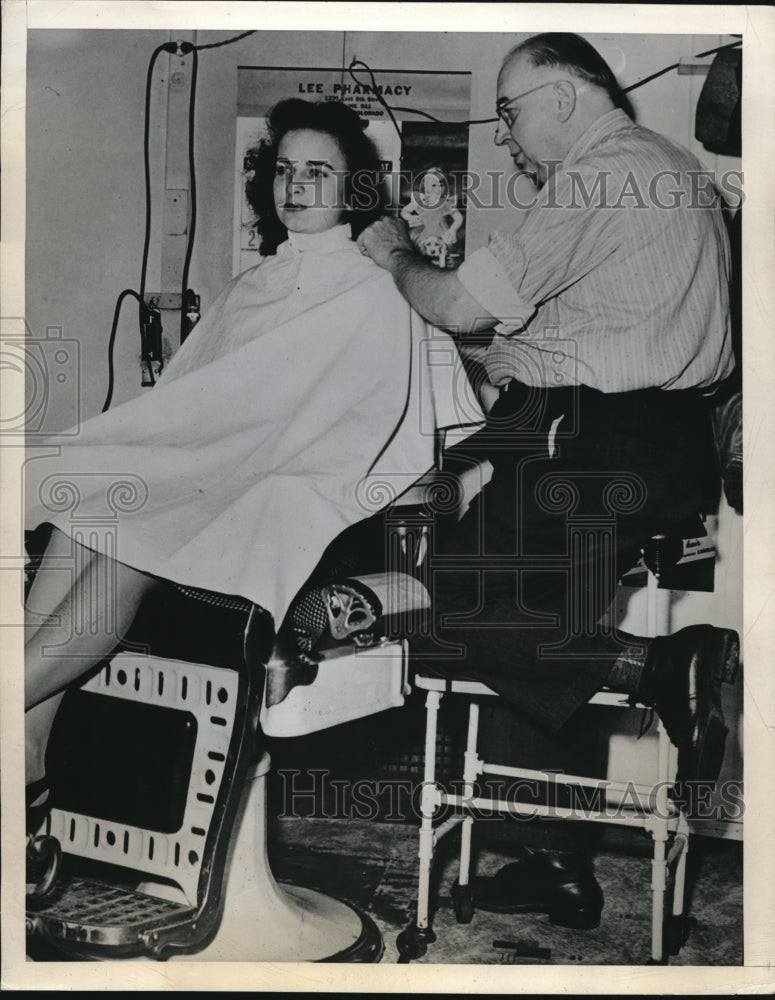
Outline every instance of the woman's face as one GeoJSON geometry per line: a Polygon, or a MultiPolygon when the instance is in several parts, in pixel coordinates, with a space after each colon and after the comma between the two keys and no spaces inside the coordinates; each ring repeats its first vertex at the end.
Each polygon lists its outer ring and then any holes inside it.
{"type": "Polygon", "coordinates": [[[280,141],[273,187],[274,202],[279,219],[289,232],[302,233],[317,233],[330,229],[344,221],[345,205],[345,176],[348,170],[345,157],[336,139],[329,134],[306,129],[288,131],[280,141]]]}

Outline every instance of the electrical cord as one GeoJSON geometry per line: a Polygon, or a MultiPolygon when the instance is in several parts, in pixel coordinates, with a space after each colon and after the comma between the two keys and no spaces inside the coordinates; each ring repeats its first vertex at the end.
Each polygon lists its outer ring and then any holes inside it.
{"type": "Polygon", "coordinates": [[[120,294],[116,303],[109,341],[108,350],[108,391],[102,408],[102,412],[108,411],[111,403],[114,387],[114,370],[113,353],[119,317],[123,302],[127,296],[135,297],[140,303],[142,308],[146,307],[138,292],[132,289],[124,289],[120,294]]]}
{"type": "Polygon", "coordinates": [[[188,281],[195,237],[197,217],[196,184],[196,176],[194,150],[195,144],[195,104],[198,67],[198,52],[196,46],[192,50],[192,73],[190,90],[188,146],[190,202],[188,233],[181,286],[180,335],[180,343],[184,343],[189,331],[189,326],[186,306],[188,295],[188,281]]]}
{"type": "MultiPolygon", "coordinates": [[[[114,348],[119,317],[124,300],[130,295],[138,301],[138,323],[143,353],[145,356],[145,332],[148,314],[145,298],[147,268],[150,244],[151,220],[151,190],[150,167],[150,106],[154,65],[161,52],[177,52],[177,43],[168,42],[156,47],[150,58],[146,75],[143,152],[144,162],[145,197],[145,226],[139,290],[126,289],[121,292],[116,303],[108,347],[108,388],[102,411],[107,411],[111,404],[115,381],[114,364],[114,348]]],[[[152,385],[154,380],[152,367],[149,363],[148,368],[152,385]]]]}
{"type": "MultiPolygon", "coordinates": [[[[626,88],[623,88],[622,93],[626,94],[648,83],[670,71],[679,67],[681,63],[674,63],[640,80],[626,88]]],[[[733,43],[729,43],[697,54],[694,58],[702,58],[719,52],[724,50],[738,47],[742,45],[742,40],[733,43]]]]}
{"type": "Polygon", "coordinates": [[[149,322],[150,312],[145,302],[147,271],[150,246],[151,222],[150,133],[150,108],[154,66],[161,52],[172,54],[194,54],[189,117],[189,162],[191,190],[191,213],[183,274],[181,304],[181,343],[186,329],[186,309],[187,287],[196,223],[196,187],[194,163],[194,119],[196,82],[198,63],[198,51],[216,48],[231,44],[256,33],[252,30],[217,42],[195,45],[189,42],[166,42],[158,46],[151,55],[146,74],[143,147],[145,192],[145,224],[139,290],[126,289],[121,292],[116,303],[108,346],[108,388],[102,411],[107,411],[111,404],[115,383],[114,360],[115,343],[119,317],[125,299],[131,296],[138,301],[138,320],[143,356],[146,362],[151,386],[155,384],[153,367],[147,354],[146,334],[149,322]]]}
{"type": "Polygon", "coordinates": [[[383,96],[379,93],[375,75],[371,68],[362,60],[354,58],[348,68],[348,73],[358,86],[367,86],[358,79],[353,71],[356,68],[362,68],[369,74],[371,88],[376,99],[384,107],[401,139],[401,132],[393,113],[395,111],[406,112],[419,115],[439,124],[449,124],[461,126],[489,123],[495,119],[485,119],[448,122],[415,108],[388,105],[383,96]]]}
{"type": "MultiPolygon", "coordinates": [[[[387,112],[400,138],[401,134],[393,112],[403,112],[417,115],[439,124],[466,126],[481,124],[491,124],[498,121],[498,117],[463,121],[446,121],[416,108],[390,105],[379,92],[374,71],[362,60],[354,58],[347,69],[353,80],[360,86],[368,86],[358,79],[353,71],[356,68],[365,70],[369,75],[373,95],[387,112]]],[[[678,68],[681,63],[674,63],[622,89],[622,93],[627,94],[672,70],[678,68]]],[[[725,44],[697,54],[694,58],[702,58],[724,50],[738,47],[742,45],[742,40],[725,44]]]]}
{"type": "Polygon", "coordinates": [[[255,29],[244,32],[240,34],[218,42],[207,43],[205,44],[193,46],[194,49],[198,51],[220,47],[237,42],[255,33],[255,29]]]}
{"type": "Polygon", "coordinates": [[[157,47],[152,54],[147,70],[145,99],[143,153],[144,157],[145,193],[145,227],[140,282],[140,314],[139,319],[141,330],[144,317],[142,313],[144,305],[146,285],[147,268],[150,244],[151,224],[151,188],[150,165],[150,107],[152,87],[152,73],[157,58],[162,52],[175,53],[177,49],[177,44],[173,42],[167,42],[157,47]]]}

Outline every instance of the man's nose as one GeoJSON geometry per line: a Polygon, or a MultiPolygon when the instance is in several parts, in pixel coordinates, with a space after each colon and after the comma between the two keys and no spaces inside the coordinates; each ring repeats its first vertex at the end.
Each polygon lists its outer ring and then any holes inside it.
{"type": "Polygon", "coordinates": [[[499,146],[504,145],[510,135],[510,131],[502,118],[499,118],[494,138],[495,145],[499,146]]]}

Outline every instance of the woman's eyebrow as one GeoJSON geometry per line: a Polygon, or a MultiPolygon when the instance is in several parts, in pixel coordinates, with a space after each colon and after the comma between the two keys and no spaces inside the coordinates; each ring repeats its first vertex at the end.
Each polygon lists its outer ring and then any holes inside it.
{"type": "MultiPolygon", "coordinates": [[[[329,160],[306,160],[306,166],[324,166],[334,170],[333,166],[329,160]]],[[[299,161],[284,157],[277,157],[277,162],[287,164],[298,163],[299,161]]]]}

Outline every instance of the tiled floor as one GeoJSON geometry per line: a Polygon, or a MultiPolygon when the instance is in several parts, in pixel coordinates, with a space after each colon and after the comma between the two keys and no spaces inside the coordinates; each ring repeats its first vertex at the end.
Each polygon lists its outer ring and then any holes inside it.
{"type": "MultiPolygon", "coordinates": [[[[457,925],[448,893],[457,871],[455,834],[450,835],[448,847],[439,853],[435,873],[434,897],[437,901],[433,924],[437,940],[417,963],[578,965],[582,964],[644,965],[650,955],[650,840],[638,831],[623,830],[605,841],[594,866],[606,900],[600,927],[590,931],[577,931],[551,926],[544,914],[505,916],[476,911],[470,925],[457,925]]],[[[416,892],[417,830],[410,824],[358,820],[354,819],[276,819],[270,823],[270,859],[276,879],[319,889],[356,905],[373,917],[385,940],[384,963],[397,963],[396,937],[409,920],[416,892]]],[[[690,936],[679,955],[671,958],[670,965],[738,965],[742,963],[742,844],[696,837],[692,841],[689,890],[691,894],[690,936]]],[[[489,874],[510,858],[491,849],[481,850],[477,871],[489,874]]]]}

